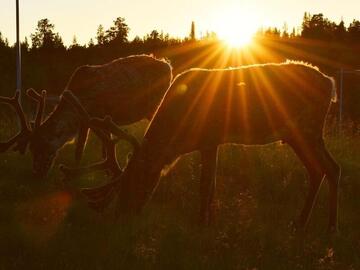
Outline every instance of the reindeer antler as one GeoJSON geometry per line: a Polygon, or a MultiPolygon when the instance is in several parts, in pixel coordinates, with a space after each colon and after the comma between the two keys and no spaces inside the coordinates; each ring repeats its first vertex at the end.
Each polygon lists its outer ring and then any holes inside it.
{"type": "Polygon", "coordinates": [[[15,144],[14,151],[18,151],[22,154],[24,154],[26,150],[30,137],[33,131],[33,129],[38,128],[41,124],[44,111],[45,103],[46,92],[47,91],[43,90],[41,96],[33,89],[28,89],[26,93],[30,97],[38,103],[37,108],[37,112],[35,120],[35,124],[33,128],[29,125],[27,118],[22,107],[20,103],[20,91],[16,91],[15,95],[12,98],[0,96],[0,103],[8,104],[14,109],[17,114],[20,121],[20,131],[14,136],[6,142],[0,143],[0,152],[5,152],[15,144]]]}
{"type": "Polygon", "coordinates": [[[103,144],[105,149],[106,156],[104,160],[86,167],[78,168],[70,168],[64,165],[60,165],[60,170],[64,173],[66,178],[76,175],[83,174],[99,170],[106,170],[111,171],[114,177],[121,174],[122,172],[117,160],[116,151],[116,145],[119,140],[125,140],[131,143],[135,152],[139,149],[139,144],[135,138],[129,134],[120,129],[112,120],[110,116],[106,116],[104,119],[98,118],[92,118],[87,112],[78,99],[73,95],[71,91],[64,91],[63,96],[67,102],[68,102],[76,109],[80,116],[87,124],[90,129],[99,137],[103,144]],[[112,137],[113,134],[115,138],[112,137]]]}
{"type": "Polygon", "coordinates": [[[131,135],[130,135],[122,130],[119,126],[115,124],[110,116],[106,116],[104,119],[96,118],[91,118],[90,121],[90,127],[96,127],[115,135],[117,140],[125,140],[129,142],[133,147],[135,152],[138,150],[140,146],[137,140],[131,135]]]}
{"type": "Polygon", "coordinates": [[[34,128],[38,128],[42,123],[43,113],[44,115],[45,104],[46,94],[46,90],[42,90],[41,95],[37,93],[34,89],[31,88],[26,91],[26,92],[28,96],[38,103],[36,116],[35,119],[34,124],[34,128]]]}
{"type": "MultiPolygon", "coordinates": [[[[78,112],[82,118],[88,122],[90,128],[94,130],[99,129],[113,134],[120,140],[122,139],[130,142],[136,151],[139,147],[139,142],[132,136],[128,134],[119,128],[119,126],[115,124],[111,117],[108,115],[103,119],[95,117],[90,117],[90,116],[84,107],[71,91],[65,90],[63,96],[78,112]]],[[[102,137],[100,134],[100,138],[102,137]]]]}
{"type": "Polygon", "coordinates": [[[20,129],[19,133],[14,136],[6,142],[0,143],[0,152],[4,152],[6,151],[15,144],[17,143],[13,150],[18,151],[22,154],[24,154],[25,153],[29,137],[31,134],[31,130],[29,126],[24,112],[19,100],[20,96],[20,92],[16,91],[15,95],[11,98],[5,97],[0,96],[0,102],[3,103],[7,104],[14,108],[19,118],[20,122],[21,129],[20,129]]]}
{"type": "MultiPolygon", "coordinates": [[[[130,142],[132,145],[135,151],[139,148],[139,144],[135,138],[122,130],[113,122],[111,117],[107,116],[103,119],[99,118],[91,117],[83,106],[78,99],[74,95],[71,91],[65,90],[63,96],[78,112],[83,119],[88,122],[89,127],[96,133],[96,130],[100,130],[112,134],[113,134],[117,137],[116,141],[122,139],[130,142]]],[[[101,139],[108,140],[99,133],[97,133],[101,139]]]]}
{"type": "MultiPolygon", "coordinates": [[[[104,119],[96,118],[91,118],[89,122],[90,122],[90,126],[96,133],[96,130],[102,130],[107,133],[101,132],[97,134],[102,140],[106,147],[106,151],[107,155],[105,160],[102,164],[106,168],[118,168],[115,149],[116,141],[122,139],[126,140],[131,143],[134,149],[134,152],[138,151],[140,146],[136,139],[119,128],[112,120],[110,116],[106,116],[104,119]],[[105,135],[106,133],[111,134],[113,134],[117,137],[114,139],[105,135]]],[[[81,190],[82,194],[86,197],[88,201],[88,205],[93,209],[100,212],[104,210],[110,203],[114,197],[116,190],[121,186],[121,182],[115,173],[113,179],[113,181],[104,185],[100,187],[94,188],[87,188],[81,190]]],[[[122,173],[121,169],[119,172],[122,173]]]]}

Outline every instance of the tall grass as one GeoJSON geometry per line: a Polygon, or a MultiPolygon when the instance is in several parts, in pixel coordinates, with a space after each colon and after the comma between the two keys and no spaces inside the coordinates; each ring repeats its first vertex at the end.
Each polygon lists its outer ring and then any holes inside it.
{"type": "MultiPolygon", "coordinates": [[[[103,214],[98,214],[88,209],[85,200],[72,191],[79,187],[96,185],[108,180],[102,173],[75,179],[65,186],[61,181],[61,176],[55,168],[46,181],[40,181],[31,177],[31,159],[29,155],[22,157],[14,153],[1,154],[0,163],[1,174],[0,189],[0,269],[360,269],[360,229],[359,203],[360,183],[360,142],[358,134],[345,133],[340,136],[327,137],[326,142],[331,152],[342,167],[342,178],[340,184],[340,233],[335,237],[330,237],[325,233],[328,215],[328,193],[326,182],[322,186],[308,232],[304,237],[293,233],[291,222],[300,212],[307,190],[306,171],[288,146],[275,144],[262,147],[248,147],[228,145],[220,147],[217,177],[216,222],[207,229],[198,225],[200,158],[198,153],[186,155],[168,175],[163,178],[152,200],[141,215],[125,222],[113,221],[113,212],[111,208],[103,214]]],[[[97,139],[91,139],[83,163],[87,163],[100,157],[100,147],[97,139]]],[[[73,152],[73,145],[66,145],[57,160],[57,164],[62,162],[71,163],[73,152]]],[[[121,164],[125,163],[126,153],[132,149],[125,143],[118,146],[121,164]]],[[[140,139],[144,130],[144,122],[130,128],[140,139]]],[[[1,140],[7,136],[7,132],[2,134],[1,140]]]]}

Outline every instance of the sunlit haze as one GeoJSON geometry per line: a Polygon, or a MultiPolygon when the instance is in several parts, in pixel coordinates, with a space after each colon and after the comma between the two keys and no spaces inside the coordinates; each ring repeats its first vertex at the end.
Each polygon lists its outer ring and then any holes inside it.
{"type": "MultiPolygon", "coordinates": [[[[124,17],[131,30],[129,38],[133,38],[137,35],[141,37],[155,29],[176,37],[184,37],[189,35],[191,21],[195,21],[197,38],[205,35],[207,31],[214,31],[222,38],[226,39],[232,44],[242,44],[249,40],[251,33],[261,26],[275,26],[282,29],[286,21],[290,30],[294,27],[300,26],[304,12],[317,13],[322,13],[331,20],[339,22],[343,16],[346,26],[354,19],[359,19],[360,2],[356,0],[345,0],[340,3],[335,0],[320,0],[316,1],[308,0],[301,1],[293,0],[286,1],[248,0],[237,1],[231,0],[216,1],[212,0],[186,0],[178,1],[156,0],[151,1],[137,0],[128,1],[108,0],[79,0],[75,1],[65,0],[56,0],[50,1],[40,0],[20,1],[21,11],[21,35],[22,39],[35,31],[37,21],[47,17],[55,26],[55,31],[60,33],[64,40],[64,44],[70,44],[75,34],[80,44],[87,43],[90,39],[95,37],[97,28],[101,23],[106,30],[117,17],[124,17]],[[229,37],[229,32],[234,33],[235,29],[237,37],[229,37]]],[[[0,21],[0,30],[4,36],[8,38],[11,44],[15,41],[15,0],[3,0],[1,4],[0,21]]]]}

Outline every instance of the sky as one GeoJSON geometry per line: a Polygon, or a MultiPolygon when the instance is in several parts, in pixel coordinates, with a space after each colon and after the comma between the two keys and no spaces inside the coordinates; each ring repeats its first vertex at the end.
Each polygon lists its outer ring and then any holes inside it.
{"type": "MultiPolygon", "coordinates": [[[[106,30],[111,26],[117,17],[124,17],[130,28],[130,40],[137,35],[141,37],[155,29],[176,37],[184,37],[189,34],[191,21],[195,21],[197,37],[209,31],[221,32],[228,22],[234,25],[252,25],[247,27],[258,28],[262,26],[274,26],[282,28],[286,21],[290,29],[294,26],[300,26],[305,10],[311,14],[322,13],[329,19],[338,23],[343,18],[347,26],[354,19],[360,20],[360,0],[289,0],[285,1],[277,0],[165,0],[53,0],[20,0],[20,18],[21,39],[35,32],[37,21],[47,17],[55,26],[55,32],[59,32],[67,46],[71,43],[75,34],[80,44],[88,43],[91,37],[95,40],[97,27],[102,24],[106,30]]],[[[15,42],[15,0],[0,0],[0,31],[11,43],[15,42]]]]}

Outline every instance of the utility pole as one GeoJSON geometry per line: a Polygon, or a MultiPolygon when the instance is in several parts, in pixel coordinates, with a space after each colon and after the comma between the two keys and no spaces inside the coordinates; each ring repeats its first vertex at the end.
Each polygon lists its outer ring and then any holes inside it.
{"type": "Polygon", "coordinates": [[[17,68],[16,79],[16,91],[21,93],[21,53],[21,49],[19,29],[19,0],[16,0],[16,47],[17,55],[16,64],[17,68]]]}
{"type": "Polygon", "coordinates": [[[343,86],[344,74],[344,70],[342,67],[340,70],[340,87],[339,108],[339,133],[341,136],[342,127],[343,109],[343,86]]]}

